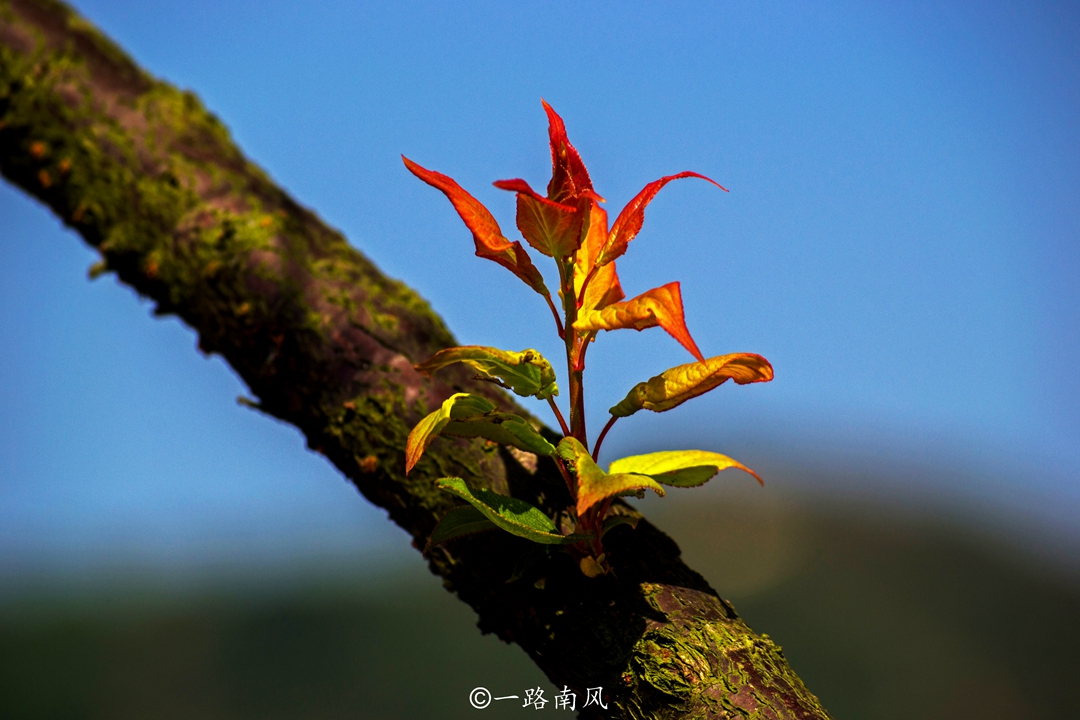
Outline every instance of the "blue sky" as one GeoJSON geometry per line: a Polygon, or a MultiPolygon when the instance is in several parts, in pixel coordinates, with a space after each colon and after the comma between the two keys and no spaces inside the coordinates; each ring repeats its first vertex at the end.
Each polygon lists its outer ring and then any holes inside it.
{"type": "MultiPolygon", "coordinates": [[[[1080,12],[1065,3],[536,3],[140,3],[111,0],[75,4],[155,75],[198,92],[252,158],[382,267],[428,297],[462,342],[558,353],[543,303],[502,268],[472,256],[470,237],[443,197],[405,172],[399,154],[451,175],[490,207],[508,234],[513,227],[513,197],[490,186],[493,180],[520,176],[541,187],[550,173],[541,96],[559,110],[611,213],[658,176],[691,168],[717,179],[730,193],[691,179],[667,186],[654,202],[619,271],[628,294],[680,279],[689,327],[706,355],[757,351],[773,361],[778,378],[767,386],[721,389],[670,414],[624,420],[606,444],[608,455],[683,445],[717,450],[763,467],[858,465],[882,470],[882,494],[900,496],[945,491],[954,501],[993,505],[1080,532],[1080,379],[1074,369],[1080,350],[1080,12]]],[[[110,279],[86,280],[93,254],[38,206],[8,186],[0,188],[0,329],[5,339],[0,380],[0,563],[23,567],[45,559],[66,567],[115,557],[151,563],[220,559],[223,553],[275,558],[303,552],[391,552],[405,537],[353,492],[325,462],[307,452],[297,432],[234,405],[244,388],[221,362],[194,353],[194,336],[174,320],[151,320],[148,305],[110,279]]],[[[661,331],[607,333],[590,353],[589,409],[597,419],[636,382],[691,358],[661,331]]],[[[840,492],[828,483],[794,490],[840,492]]]]}

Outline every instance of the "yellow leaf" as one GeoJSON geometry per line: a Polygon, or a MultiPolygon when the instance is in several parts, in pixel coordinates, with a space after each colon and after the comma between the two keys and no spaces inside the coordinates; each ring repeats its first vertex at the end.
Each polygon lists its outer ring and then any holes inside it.
{"type": "Polygon", "coordinates": [[[729,457],[718,453],[698,450],[685,450],[681,451],[664,451],[623,458],[612,462],[609,469],[610,473],[634,473],[647,475],[662,484],[678,487],[692,487],[702,485],[721,471],[731,468],[738,468],[754,476],[763,485],[762,479],[751,469],[729,457]]]}
{"type": "Polygon", "coordinates": [[[434,438],[442,434],[464,437],[479,437],[539,455],[553,455],[556,449],[523,418],[509,413],[496,412],[494,405],[484,397],[459,392],[446,400],[441,407],[422,419],[414,428],[407,439],[406,454],[406,475],[411,471],[434,438]]]}
{"type": "Polygon", "coordinates": [[[450,422],[456,407],[458,413],[473,414],[480,414],[492,411],[496,408],[493,403],[482,397],[465,393],[456,393],[443,402],[440,408],[426,416],[415,426],[408,436],[406,450],[406,475],[410,472],[433,440],[440,435],[443,430],[450,422]]]}
{"type": "Polygon", "coordinates": [[[574,278],[574,294],[580,298],[584,282],[592,271],[593,276],[589,279],[578,315],[621,301],[625,296],[617,275],[615,263],[611,262],[598,268],[594,266],[608,235],[606,211],[600,206],[595,197],[591,197],[587,233],[575,257],[574,278]]]}
{"type": "Polygon", "coordinates": [[[636,385],[620,403],[610,409],[611,414],[617,417],[630,416],[642,408],[658,412],[669,410],[720,385],[730,379],[739,384],[771,381],[774,375],[772,365],[758,354],[737,353],[713,357],[703,361],[677,366],[636,385]]]}
{"type": "Polygon", "coordinates": [[[582,573],[589,578],[594,578],[598,576],[606,574],[607,570],[598,561],[598,559],[591,556],[586,556],[581,559],[579,566],[582,573]]]}
{"type": "Polygon", "coordinates": [[[569,463],[577,478],[577,512],[580,517],[591,507],[602,500],[630,491],[652,489],[662,498],[666,492],[658,483],[648,476],[628,473],[614,474],[607,474],[597,466],[588,452],[575,437],[564,437],[557,447],[559,456],[569,463]]]}

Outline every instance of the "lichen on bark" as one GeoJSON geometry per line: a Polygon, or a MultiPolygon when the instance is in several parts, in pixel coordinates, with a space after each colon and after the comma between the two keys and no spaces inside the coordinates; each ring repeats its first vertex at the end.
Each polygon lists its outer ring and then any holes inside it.
{"type": "MultiPolygon", "coordinates": [[[[110,272],[156,303],[156,313],[176,315],[197,331],[201,350],[222,355],[250,387],[257,409],[299,427],[308,441],[422,546],[438,518],[458,502],[432,484],[441,475],[459,475],[472,485],[520,497],[550,511],[570,502],[551,460],[523,464],[516,455],[477,440],[439,439],[407,478],[404,474],[404,449],[409,427],[455,391],[483,394],[505,410],[523,413],[498,389],[452,368],[430,382],[411,365],[457,342],[424,299],[402,283],[386,277],[343,237],[289,197],[237,149],[224,125],[194,96],[151,77],[84,19],[54,0],[8,0],[0,4],[0,170],[7,179],[43,202],[102,255],[90,275],[110,272]]],[[[609,711],[584,710],[581,717],[827,718],[826,714],[767,636],[756,636],[704,579],[680,561],[678,546],[644,519],[635,530],[619,528],[607,540],[614,575],[586,579],[568,556],[513,538],[483,534],[454,541],[429,555],[429,568],[478,613],[480,629],[520,645],[558,687],[604,687],[609,711]]]]}

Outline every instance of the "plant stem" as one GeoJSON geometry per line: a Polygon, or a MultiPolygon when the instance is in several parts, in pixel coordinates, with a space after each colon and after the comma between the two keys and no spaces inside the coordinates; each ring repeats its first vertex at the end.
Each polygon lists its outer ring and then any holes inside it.
{"type": "Polygon", "coordinates": [[[608,432],[618,419],[618,416],[612,415],[602,430],[593,449],[592,456],[594,462],[598,461],[598,456],[601,445],[608,432]]]}
{"type": "Polygon", "coordinates": [[[568,343],[568,363],[570,374],[570,427],[571,433],[583,446],[587,447],[587,433],[585,419],[582,372],[574,369],[576,362],[576,349],[572,346],[577,343],[568,343]]]}
{"type": "Polygon", "coordinates": [[[564,436],[570,435],[570,431],[564,418],[558,406],[552,397],[548,397],[547,400],[559,423],[564,436]]]}
{"type": "Polygon", "coordinates": [[[585,368],[585,355],[587,350],[598,331],[594,330],[589,332],[584,336],[577,359],[575,366],[575,370],[579,372],[583,372],[585,368]]]}
{"type": "Polygon", "coordinates": [[[569,391],[570,412],[569,433],[587,448],[587,436],[585,422],[582,376],[581,370],[577,369],[581,340],[573,325],[577,317],[577,306],[573,286],[573,265],[568,263],[559,263],[559,272],[565,316],[565,327],[564,339],[566,348],[569,391]]]}
{"type": "Polygon", "coordinates": [[[565,330],[562,321],[551,297],[550,293],[545,295],[545,299],[554,317],[557,327],[557,331],[560,339],[565,339],[565,330]]]}
{"type": "Polygon", "coordinates": [[[566,484],[574,504],[577,500],[577,488],[562,459],[556,456],[555,458],[555,462],[566,484]]]}

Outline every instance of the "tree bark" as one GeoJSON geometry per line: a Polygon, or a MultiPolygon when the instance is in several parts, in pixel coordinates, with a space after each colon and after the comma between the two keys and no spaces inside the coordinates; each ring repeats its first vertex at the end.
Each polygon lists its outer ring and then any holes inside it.
{"type": "MultiPolygon", "coordinates": [[[[570,503],[566,490],[550,460],[535,464],[477,440],[438,440],[410,476],[404,476],[404,446],[411,426],[454,391],[481,393],[507,410],[522,413],[503,392],[462,372],[448,371],[432,382],[415,373],[413,364],[457,342],[425,301],[405,285],[386,277],[342,237],[277,187],[233,145],[226,128],[192,95],[153,78],[73,10],[53,0],[0,0],[0,170],[7,179],[46,204],[102,255],[90,273],[111,272],[155,302],[157,314],[175,314],[197,331],[201,350],[222,355],[249,386],[259,410],[301,428],[310,446],[333,462],[370,501],[381,507],[422,546],[440,516],[460,502],[432,485],[438,476],[459,475],[471,485],[521,497],[550,511],[570,503]]],[[[501,533],[485,533],[453,541],[428,555],[430,569],[479,614],[479,628],[522,647],[556,685],[577,691],[580,706],[588,687],[603,686],[606,712],[590,705],[580,717],[657,718],[828,718],[768,636],[756,636],[703,578],[685,565],[674,542],[643,519],[635,529],[619,527],[605,541],[615,573],[591,580],[566,556],[501,533]]]]}

